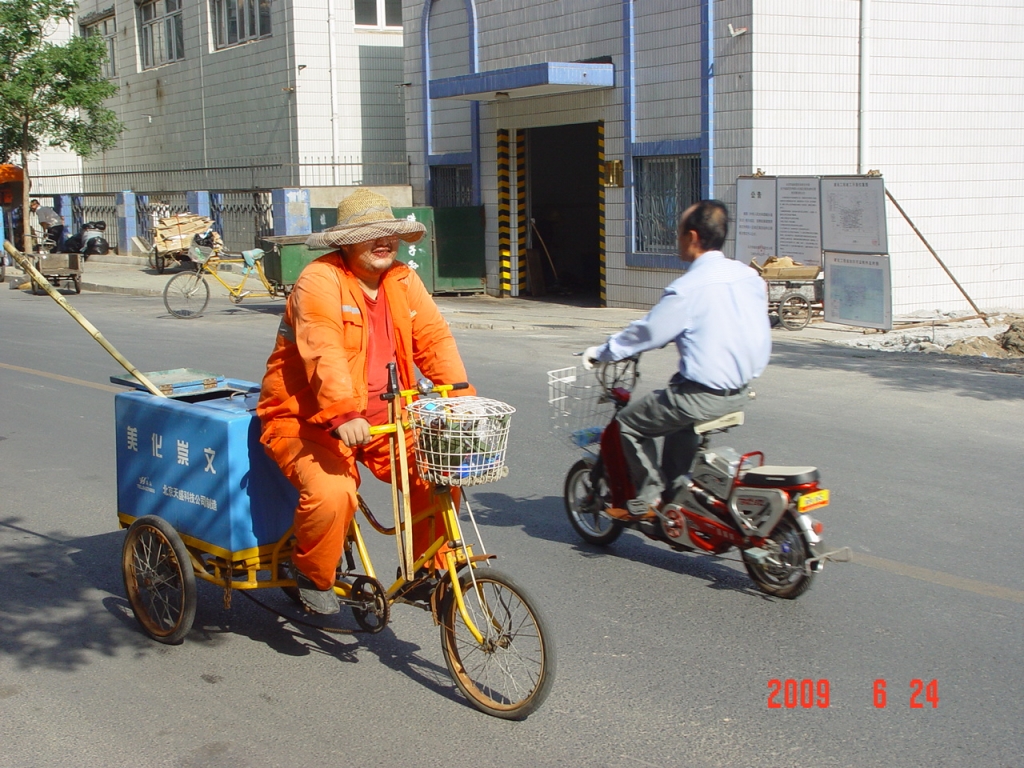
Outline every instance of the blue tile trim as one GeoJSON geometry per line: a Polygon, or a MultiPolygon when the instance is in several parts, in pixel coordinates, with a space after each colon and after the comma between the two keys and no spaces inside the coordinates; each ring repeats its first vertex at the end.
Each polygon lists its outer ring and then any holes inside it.
{"type": "Polygon", "coordinates": [[[715,94],[714,81],[715,48],[714,41],[714,13],[713,0],[701,0],[701,25],[702,63],[701,96],[702,126],[701,125],[702,198],[714,198],[715,181],[714,166],[714,98],[715,94]]]}
{"type": "Polygon", "coordinates": [[[429,94],[432,99],[449,98],[502,91],[508,92],[522,88],[546,85],[564,85],[602,87],[614,87],[614,67],[610,64],[593,64],[554,62],[536,64],[433,80],[429,85],[429,94]]]}
{"type": "Polygon", "coordinates": [[[676,255],[640,253],[634,253],[630,252],[626,254],[626,267],[632,267],[658,269],[667,269],[679,272],[683,272],[683,267],[682,263],[676,255]]]}
{"type": "Polygon", "coordinates": [[[623,0],[623,28],[622,32],[623,68],[624,171],[623,176],[624,210],[623,228],[625,245],[624,249],[627,266],[632,266],[631,262],[634,244],[633,167],[633,144],[635,136],[635,113],[633,101],[633,84],[635,75],[634,56],[635,31],[634,26],[634,0],[623,0]]]}
{"type": "Polygon", "coordinates": [[[427,159],[427,166],[434,166],[471,165],[473,160],[472,152],[466,152],[464,153],[454,153],[430,155],[427,159]]]}
{"type": "Polygon", "coordinates": [[[637,142],[632,145],[632,156],[637,157],[675,155],[698,154],[702,152],[702,139],[682,139],[680,140],[668,140],[652,142],[637,142]]]}
{"type": "MultiPolygon", "coordinates": [[[[429,159],[432,155],[432,132],[433,124],[430,106],[430,66],[429,19],[434,0],[425,0],[421,17],[421,49],[423,72],[423,81],[421,97],[421,106],[424,116],[424,156],[429,159]]],[[[470,163],[473,167],[473,178],[474,182],[473,197],[474,204],[479,205],[481,194],[479,131],[479,105],[472,105],[470,118],[472,137],[472,156],[470,163]]],[[[471,75],[477,73],[479,64],[477,15],[475,0],[465,0],[469,38],[469,70],[471,75]]],[[[426,205],[431,204],[429,183],[425,183],[425,190],[426,205]]]]}

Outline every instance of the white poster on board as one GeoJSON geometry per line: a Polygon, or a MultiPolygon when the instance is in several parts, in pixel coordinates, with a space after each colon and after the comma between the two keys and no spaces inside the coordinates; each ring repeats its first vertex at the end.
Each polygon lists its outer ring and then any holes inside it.
{"type": "Polygon", "coordinates": [[[776,185],[774,177],[755,178],[751,177],[739,177],[737,182],[736,244],[735,255],[736,260],[747,264],[753,259],[762,264],[769,257],[775,255],[776,241],[776,185]]]}
{"type": "Polygon", "coordinates": [[[888,330],[892,329],[892,312],[890,262],[888,255],[867,255],[826,252],[824,256],[824,300],[826,321],[855,326],[888,330]]]}
{"type": "Polygon", "coordinates": [[[888,253],[884,183],[881,177],[823,177],[820,182],[822,213],[822,248],[826,251],[873,254],[888,253]]]}
{"type": "Polygon", "coordinates": [[[822,246],[819,178],[815,177],[778,177],[776,185],[777,205],[777,247],[776,254],[780,257],[790,257],[796,262],[806,265],[820,265],[822,246]]]}

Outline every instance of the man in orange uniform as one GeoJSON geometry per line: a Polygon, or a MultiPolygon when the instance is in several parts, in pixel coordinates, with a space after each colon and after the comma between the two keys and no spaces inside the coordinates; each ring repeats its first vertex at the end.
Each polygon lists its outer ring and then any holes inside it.
{"type": "MultiPolygon", "coordinates": [[[[296,547],[293,556],[301,601],[309,611],[325,614],[338,612],[340,606],[332,589],[345,538],[357,507],[358,460],[381,480],[390,481],[388,436],[370,436],[370,426],[387,422],[387,403],[379,398],[387,386],[387,363],[396,362],[401,388],[413,387],[417,369],[436,383],[466,382],[466,372],[447,324],[417,274],[396,259],[399,241],[416,242],[426,230],[419,222],[395,219],[387,198],[362,188],[338,205],[338,224],[307,239],[309,248],[338,247],[305,267],[291,292],[273,351],[269,359],[257,411],[262,423],[262,441],[270,455],[301,494],[295,514],[296,547]]],[[[438,512],[413,527],[413,555],[421,555],[444,529],[438,512]]],[[[413,511],[425,510],[434,501],[432,487],[414,474],[410,491],[413,511]]]]}

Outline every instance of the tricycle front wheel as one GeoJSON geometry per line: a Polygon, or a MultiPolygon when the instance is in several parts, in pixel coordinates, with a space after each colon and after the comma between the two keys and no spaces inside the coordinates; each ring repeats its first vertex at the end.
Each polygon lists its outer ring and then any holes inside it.
{"type": "Polygon", "coordinates": [[[188,552],[180,537],[169,523],[157,516],[145,516],[134,521],[129,528],[122,550],[122,568],[127,597],[137,619],[147,634],[155,640],[167,644],[180,644],[191,628],[195,617],[197,605],[196,579],[188,552]]]}
{"type": "Polygon", "coordinates": [[[185,271],[177,274],[170,278],[165,287],[163,294],[164,304],[169,313],[180,319],[193,319],[202,315],[209,301],[210,289],[204,275],[197,271],[185,271]]]}
{"type": "Polygon", "coordinates": [[[521,720],[538,708],[547,697],[555,677],[555,652],[544,622],[525,591],[506,576],[491,569],[465,571],[460,580],[467,614],[483,637],[483,644],[477,641],[465,622],[452,589],[448,590],[439,612],[442,647],[448,669],[456,685],[475,707],[487,714],[504,719],[521,720]]]}

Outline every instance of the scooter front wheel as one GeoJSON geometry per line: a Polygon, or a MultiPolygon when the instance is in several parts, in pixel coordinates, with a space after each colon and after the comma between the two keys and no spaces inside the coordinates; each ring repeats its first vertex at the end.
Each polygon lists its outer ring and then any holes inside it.
{"type": "Polygon", "coordinates": [[[787,511],[771,533],[763,546],[770,553],[768,557],[760,561],[742,552],[743,562],[748,574],[762,592],[785,599],[796,599],[811,587],[813,576],[806,571],[805,564],[809,556],[809,548],[797,523],[793,518],[791,513],[787,511]]]}
{"type": "Polygon", "coordinates": [[[594,490],[591,477],[593,462],[580,459],[569,471],[566,478],[564,492],[565,509],[570,523],[576,532],[588,543],[600,546],[609,545],[619,537],[624,529],[622,523],[604,516],[603,512],[609,505],[609,493],[603,477],[599,480],[597,489],[594,490]]]}

